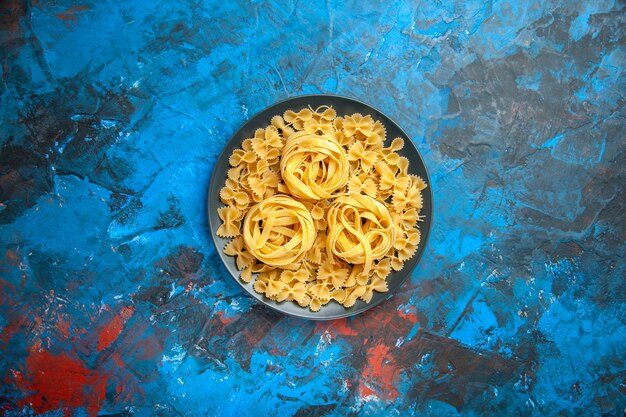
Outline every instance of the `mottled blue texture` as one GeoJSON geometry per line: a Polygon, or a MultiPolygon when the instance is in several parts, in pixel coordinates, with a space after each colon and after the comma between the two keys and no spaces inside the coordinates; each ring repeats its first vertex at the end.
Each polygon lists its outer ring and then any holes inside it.
{"type": "Polygon", "coordinates": [[[2,84],[0,99],[0,409],[10,415],[250,415],[387,415],[559,415],[622,416],[626,405],[626,265],[626,170],[624,4],[616,1],[300,2],[178,2],[124,1],[42,2],[7,1],[0,5],[2,84]],[[435,200],[434,226],[426,253],[411,279],[390,301],[353,319],[316,323],[282,316],[251,301],[225,271],[211,243],[205,213],[205,194],[213,165],[226,140],[251,114],[287,96],[323,92],[352,96],[381,109],[400,124],[418,145],[430,170],[435,200]]]}

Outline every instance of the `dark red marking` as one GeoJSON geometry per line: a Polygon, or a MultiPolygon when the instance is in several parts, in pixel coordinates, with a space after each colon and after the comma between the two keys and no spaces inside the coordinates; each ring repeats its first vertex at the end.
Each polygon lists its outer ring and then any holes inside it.
{"type": "Polygon", "coordinates": [[[98,352],[110,346],[118,337],[122,331],[126,322],[134,314],[134,307],[124,307],[117,316],[116,316],[106,325],[104,327],[100,333],[98,340],[97,347],[98,352]]]}
{"type": "Polygon", "coordinates": [[[66,320],[65,319],[60,313],[57,320],[56,327],[56,328],[64,339],[68,339],[70,336],[70,331],[69,333],[70,326],[70,322],[66,320]]]}
{"type": "Polygon", "coordinates": [[[9,342],[12,337],[16,334],[22,325],[23,321],[21,320],[10,320],[0,333],[0,342],[5,344],[9,342]]]}
{"type": "Polygon", "coordinates": [[[241,316],[237,315],[229,317],[226,317],[225,312],[221,310],[217,311],[217,313],[220,320],[223,325],[227,325],[236,319],[237,319],[241,316]]]}
{"type": "Polygon", "coordinates": [[[409,311],[399,310],[398,311],[399,316],[409,321],[414,324],[418,322],[419,320],[417,316],[416,310],[414,306],[409,306],[407,310],[409,311]]]}
{"type": "Polygon", "coordinates": [[[95,372],[87,369],[81,361],[66,354],[53,355],[37,346],[33,346],[26,360],[26,376],[13,378],[16,386],[24,392],[31,392],[32,394],[18,402],[19,407],[31,406],[36,413],[41,413],[51,410],[62,409],[67,417],[74,409],[81,407],[86,408],[89,415],[96,416],[105,397],[108,375],[95,372]]]}
{"type": "Polygon", "coordinates": [[[21,259],[18,253],[15,251],[11,249],[7,249],[5,253],[5,258],[7,262],[7,264],[13,267],[18,267],[20,263],[21,259]]]}
{"type": "Polygon", "coordinates": [[[327,329],[332,332],[336,335],[349,336],[357,336],[358,334],[352,327],[348,326],[347,319],[339,319],[331,322],[331,324],[327,329]]]}
{"type": "Polygon", "coordinates": [[[399,394],[395,386],[398,379],[400,370],[397,366],[390,351],[390,347],[383,344],[377,344],[369,348],[367,352],[367,364],[364,368],[361,377],[361,382],[359,388],[360,396],[375,395],[384,401],[392,401],[398,398],[399,394]]]}
{"type": "Polygon", "coordinates": [[[56,17],[62,20],[67,21],[76,22],[78,19],[77,14],[91,9],[86,5],[80,5],[78,6],[73,6],[61,13],[55,14],[56,17]]]}

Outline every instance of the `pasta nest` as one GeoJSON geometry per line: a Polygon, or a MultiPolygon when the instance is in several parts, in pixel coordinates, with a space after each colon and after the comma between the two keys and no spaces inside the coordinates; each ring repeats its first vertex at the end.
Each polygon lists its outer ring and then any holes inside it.
{"type": "Polygon", "coordinates": [[[387,208],[377,200],[366,195],[352,193],[346,196],[340,196],[331,205],[327,213],[328,230],[326,243],[329,257],[336,256],[352,264],[363,264],[363,273],[368,274],[372,268],[373,262],[384,257],[392,247],[395,237],[393,220],[387,208]]]}
{"type": "Polygon", "coordinates": [[[313,220],[309,211],[303,204],[286,195],[275,195],[253,206],[246,215],[243,226],[243,237],[248,250],[259,260],[270,266],[278,267],[301,261],[312,246],[316,237],[316,231],[313,220]]]}
{"type": "Polygon", "coordinates": [[[318,200],[331,198],[333,192],[342,187],[348,182],[350,165],[344,149],[336,140],[328,136],[301,131],[290,135],[286,141],[280,164],[281,174],[286,185],[293,196],[307,200],[318,200]]]}

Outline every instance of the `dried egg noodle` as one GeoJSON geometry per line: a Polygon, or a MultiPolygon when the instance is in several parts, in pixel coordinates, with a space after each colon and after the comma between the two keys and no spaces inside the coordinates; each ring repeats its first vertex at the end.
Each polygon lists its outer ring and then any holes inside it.
{"type": "Polygon", "coordinates": [[[394,242],[394,231],[391,217],[389,212],[383,204],[366,195],[352,193],[348,196],[338,197],[332,204],[327,216],[328,226],[327,245],[328,255],[331,260],[334,255],[352,264],[364,264],[363,274],[370,272],[374,260],[378,260],[385,256],[394,242]]]}
{"type": "Polygon", "coordinates": [[[276,195],[257,204],[248,211],[243,224],[243,234],[244,242],[248,250],[255,258],[269,266],[279,267],[301,261],[308,250],[312,247],[316,233],[311,215],[305,206],[301,203],[288,196],[282,195],[276,195]]]}
{"type": "Polygon", "coordinates": [[[317,200],[331,198],[333,192],[347,183],[349,174],[348,158],[345,151],[339,143],[333,139],[324,135],[312,134],[302,131],[289,136],[284,147],[280,165],[282,178],[292,195],[302,199],[317,200]]]}
{"type": "Polygon", "coordinates": [[[404,147],[404,141],[399,137],[386,144],[385,126],[368,115],[355,114],[338,117],[333,107],[323,106],[316,109],[306,108],[274,116],[264,129],[257,129],[253,137],[243,141],[240,149],[235,149],[229,159],[231,169],[219,196],[224,206],[218,209],[221,224],[215,234],[231,239],[224,249],[225,254],[233,256],[243,282],[254,282],[254,290],[277,302],[292,301],[315,312],[328,302],[337,302],[349,308],[359,300],[371,302],[374,292],[388,292],[387,277],[393,270],[400,270],[416,251],[420,243],[421,236],[418,224],[424,218],[419,214],[423,204],[422,192],[427,186],[423,179],[408,173],[409,161],[397,152],[404,147]]]}

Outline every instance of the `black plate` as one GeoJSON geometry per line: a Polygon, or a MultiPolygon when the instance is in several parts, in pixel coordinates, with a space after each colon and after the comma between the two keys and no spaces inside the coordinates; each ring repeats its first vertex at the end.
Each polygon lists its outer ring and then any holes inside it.
{"type": "Polygon", "coordinates": [[[218,254],[235,281],[245,289],[252,297],[271,308],[290,315],[304,318],[321,320],[341,318],[351,316],[372,308],[391,296],[406,280],[418,263],[426,245],[430,230],[433,211],[433,202],[431,184],[427,169],[419,152],[409,137],[396,123],[379,111],[366,104],[353,99],[332,95],[306,95],[292,98],[279,102],[259,112],[244,124],[230,139],[226,144],[216,163],[211,177],[208,195],[208,216],[211,233],[218,254]],[[405,263],[401,271],[391,273],[388,279],[389,293],[375,293],[371,302],[367,304],[360,300],[351,308],[346,308],[332,300],[317,312],[313,312],[292,302],[279,303],[266,298],[261,294],[254,292],[253,281],[247,284],[239,279],[240,272],[236,269],[235,258],[224,254],[222,249],[230,241],[214,234],[221,223],[216,209],[223,206],[219,198],[219,192],[224,184],[229,166],[228,160],[233,150],[240,147],[243,140],[253,136],[256,129],[266,127],[274,115],[281,115],[288,109],[296,111],[308,106],[315,108],[324,105],[332,106],[340,116],[358,113],[369,115],[383,123],[387,132],[387,145],[395,136],[405,139],[405,147],[398,153],[410,159],[409,173],[421,176],[429,186],[423,195],[424,201],[420,214],[426,219],[419,224],[421,233],[421,241],[415,255],[405,263]]]}

